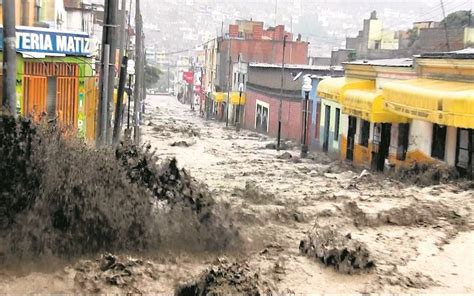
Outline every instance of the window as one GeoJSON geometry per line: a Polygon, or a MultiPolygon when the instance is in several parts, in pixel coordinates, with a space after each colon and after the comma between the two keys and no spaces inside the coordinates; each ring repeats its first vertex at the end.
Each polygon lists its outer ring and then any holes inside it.
{"type": "Polygon", "coordinates": [[[399,124],[398,127],[398,137],[397,156],[397,160],[399,160],[404,161],[406,158],[406,154],[408,149],[409,135],[409,124],[407,123],[405,124],[399,124]]]}
{"type": "Polygon", "coordinates": [[[36,0],[35,3],[35,13],[34,17],[36,22],[39,22],[40,21],[41,7],[41,2],[40,0],[36,0]]]}
{"type": "Polygon", "coordinates": [[[339,139],[340,121],[340,108],[336,108],[335,121],[334,139],[334,141],[338,141],[339,139]]]}
{"type": "Polygon", "coordinates": [[[363,120],[362,121],[362,122],[360,130],[360,145],[365,146],[363,147],[368,147],[370,131],[370,122],[363,120]]]}
{"type": "Polygon", "coordinates": [[[445,156],[445,152],[446,136],[447,130],[446,126],[442,126],[437,124],[433,124],[433,128],[432,147],[432,151],[431,156],[438,159],[443,160],[444,160],[445,156]]]}

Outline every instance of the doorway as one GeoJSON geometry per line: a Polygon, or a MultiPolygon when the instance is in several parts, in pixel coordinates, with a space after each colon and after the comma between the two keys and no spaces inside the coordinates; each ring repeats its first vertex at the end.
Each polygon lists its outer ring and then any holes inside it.
{"type": "Polygon", "coordinates": [[[353,161],[354,155],[355,140],[355,136],[357,128],[357,118],[352,116],[349,116],[348,132],[347,139],[347,143],[346,158],[351,161],[353,161]]]}
{"type": "Polygon", "coordinates": [[[324,152],[328,152],[329,148],[329,142],[330,124],[330,119],[331,107],[329,106],[325,106],[325,118],[324,133],[323,150],[324,152]]]}
{"type": "Polygon", "coordinates": [[[459,172],[462,176],[467,176],[472,178],[474,175],[474,130],[470,129],[458,129],[457,132],[456,158],[456,167],[459,172]]]}
{"type": "Polygon", "coordinates": [[[372,167],[378,171],[383,172],[385,164],[385,160],[389,155],[389,151],[391,136],[391,124],[385,123],[377,123],[375,125],[374,132],[372,160],[372,167]]]}

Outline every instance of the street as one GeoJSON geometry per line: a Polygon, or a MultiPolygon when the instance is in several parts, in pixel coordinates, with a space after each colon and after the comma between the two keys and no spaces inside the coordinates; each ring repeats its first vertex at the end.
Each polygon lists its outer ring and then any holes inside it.
{"type": "MultiPolygon", "coordinates": [[[[0,290],[9,293],[63,293],[82,292],[120,293],[127,292],[172,294],[176,286],[192,279],[211,266],[235,262],[238,267],[258,275],[258,280],[276,292],[303,294],[314,293],[316,286],[319,293],[474,293],[474,260],[471,247],[474,242],[472,187],[462,189],[463,183],[436,185],[422,188],[364,171],[356,170],[339,161],[333,161],[323,154],[312,152],[307,159],[300,159],[298,146],[279,152],[265,147],[276,140],[244,129],[237,133],[233,127],[226,128],[225,123],[204,119],[171,96],[148,96],[142,135],[142,143],[151,145],[160,159],[176,157],[179,167],[207,186],[215,200],[226,209],[227,217],[239,230],[240,241],[229,247],[214,251],[198,249],[182,237],[193,233],[175,231],[185,226],[182,220],[173,220],[168,233],[173,233],[177,243],[159,249],[137,252],[115,254],[128,266],[135,266],[126,284],[114,280],[98,281],[98,275],[107,277],[107,272],[97,273],[97,255],[91,255],[69,261],[56,259],[32,268],[26,265],[16,268],[0,269],[0,290]],[[301,253],[300,244],[312,230],[331,227],[341,234],[366,246],[375,267],[349,275],[323,263],[318,259],[301,253]]],[[[214,234],[216,242],[223,239],[214,234]]]]}
{"type": "Polygon", "coordinates": [[[161,157],[176,157],[179,165],[185,168],[196,178],[209,186],[215,197],[224,202],[229,202],[236,211],[238,222],[249,243],[241,248],[249,249],[249,263],[266,276],[275,280],[279,290],[300,293],[313,293],[316,286],[321,293],[387,292],[474,292],[473,279],[474,258],[469,250],[473,243],[472,190],[461,191],[454,185],[441,185],[423,188],[385,179],[381,176],[370,175],[359,178],[360,171],[354,172],[339,162],[333,162],[323,154],[313,153],[311,159],[299,159],[299,146],[289,151],[293,155],[292,159],[278,159],[284,151],[265,149],[266,143],[275,143],[275,139],[244,130],[236,132],[233,127],[225,128],[225,122],[205,121],[173,97],[155,96],[148,99],[146,126],[143,141],[151,143],[161,157]],[[324,225],[335,225],[340,231],[366,243],[376,261],[377,267],[374,273],[351,276],[341,275],[313,260],[299,254],[298,244],[315,224],[324,225]],[[389,213],[387,220],[355,226],[358,217],[350,207],[354,204],[370,217],[375,217],[379,214],[389,213]],[[465,224],[454,222],[445,212],[456,213],[467,218],[465,224]],[[174,147],[170,145],[184,140],[190,147],[174,147]],[[264,256],[258,253],[266,249],[264,256]]]}

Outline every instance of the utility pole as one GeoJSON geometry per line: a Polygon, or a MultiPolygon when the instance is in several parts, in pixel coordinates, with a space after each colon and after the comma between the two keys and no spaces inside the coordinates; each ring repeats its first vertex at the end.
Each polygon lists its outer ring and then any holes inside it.
{"type": "Polygon", "coordinates": [[[167,91],[169,95],[170,89],[170,62],[168,59],[167,68],[167,91]]]}
{"type": "Polygon", "coordinates": [[[16,117],[16,73],[17,75],[16,66],[16,42],[15,19],[15,0],[4,0],[3,3],[3,95],[2,106],[4,111],[15,117],[16,117]]]}
{"type": "Polygon", "coordinates": [[[117,0],[105,0],[104,11],[104,20],[101,53],[101,61],[99,81],[99,100],[100,100],[98,113],[96,143],[98,146],[108,144],[107,135],[112,133],[107,131],[110,126],[111,113],[109,108],[110,104],[113,100],[115,72],[115,57],[116,37],[114,33],[116,28],[117,0]],[[104,60],[107,54],[108,60],[104,60]],[[103,86],[107,83],[107,87],[103,86]],[[104,76],[107,72],[107,77],[104,76]]]}
{"type": "Polygon", "coordinates": [[[127,66],[128,60],[127,56],[123,56],[121,64],[120,73],[118,92],[117,98],[117,102],[115,110],[115,115],[113,135],[113,145],[117,145],[119,141],[122,128],[122,113],[123,99],[125,87],[127,71],[127,66]]]}
{"type": "Polygon", "coordinates": [[[127,24],[126,11],[126,0],[121,0],[121,12],[119,20],[120,20],[119,41],[119,59],[121,62],[125,54],[125,45],[126,39],[125,28],[127,24]]]}
{"type": "Polygon", "coordinates": [[[117,43],[118,33],[118,24],[117,20],[118,4],[118,0],[108,0],[111,6],[109,12],[110,22],[108,23],[109,27],[110,52],[109,74],[108,81],[108,87],[107,100],[108,104],[107,113],[107,123],[106,140],[106,144],[109,145],[112,143],[112,136],[113,132],[112,127],[112,117],[114,102],[114,96],[116,73],[116,54],[118,42],[117,43]]]}
{"type": "Polygon", "coordinates": [[[446,42],[447,51],[449,52],[450,50],[449,38],[448,33],[448,29],[446,20],[446,16],[444,2],[443,0],[440,0],[440,2],[443,14],[444,26],[446,42]]]}
{"type": "Polygon", "coordinates": [[[146,93],[145,74],[145,70],[147,61],[146,60],[145,39],[145,35],[143,31],[142,33],[142,57],[141,62],[142,64],[139,70],[141,71],[141,90],[142,92],[140,98],[140,104],[141,110],[139,114],[140,114],[140,122],[141,124],[142,115],[145,114],[145,105],[146,93]]]}
{"type": "Polygon", "coordinates": [[[136,40],[135,59],[136,69],[134,99],[134,114],[133,118],[134,122],[134,140],[137,145],[140,141],[139,124],[140,126],[139,117],[140,104],[141,92],[141,84],[142,80],[141,78],[143,69],[141,68],[142,62],[142,36],[142,19],[140,11],[140,0],[136,0],[136,11],[135,15],[136,31],[136,40]]]}
{"type": "Polygon", "coordinates": [[[282,117],[282,112],[283,96],[284,80],[284,76],[285,56],[285,52],[287,35],[284,35],[283,46],[282,63],[281,74],[280,95],[279,105],[278,122],[277,146],[277,148],[278,152],[280,150],[281,138],[282,117]]]}
{"type": "Polygon", "coordinates": [[[100,127],[100,132],[101,136],[97,144],[100,145],[106,145],[106,139],[105,134],[106,136],[107,122],[107,112],[104,111],[107,109],[107,102],[106,95],[108,92],[108,83],[107,83],[109,75],[109,69],[106,65],[110,64],[109,56],[110,52],[110,48],[109,44],[105,44],[103,48],[104,53],[103,57],[103,61],[104,65],[103,72],[101,73],[103,81],[102,85],[101,94],[102,92],[101,100],[101,104],[99,105],[102,111],[100,119],[101,126],[100,127]]]}
{"type": "Polygon", "coordinates": [[[232,38],[229,33],[229,42],[228,61],[229,70],[228,73],[228,84],[227,86],[228,90],[227,94],[226,113],[226,127],[228,127],[229,108],[230,100],[230,92],[232,85],[232,57],[231,53],[232,49],[232,38]]]}

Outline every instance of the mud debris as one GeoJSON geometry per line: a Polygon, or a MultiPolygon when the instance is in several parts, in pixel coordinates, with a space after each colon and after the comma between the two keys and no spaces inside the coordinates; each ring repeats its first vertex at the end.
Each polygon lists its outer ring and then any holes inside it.
{"type": "Polygon", "coordinates": [[[75,273],[74,280],[75,287],[78,292],[97,293],[110,290],[113,286],[121,293],[142,293],[141,288],[144,282],[152,282],[158,279],[159,273],[152,263],[144,261],[140,259],[130,258],[120,258],[109,253],[105,253],[99,258],[95,260],[85,260],[81,261],[74,266],[75,273]]]}
{"type": "Polygon", "coordinates": [[[390,285],[391,286],[396,286],[404,288],[421,289],[426,289],[432,287],[439,286],[439,284],[429,276],[423,274],[419,272],[401,273],[396,266],[393,269],[381,275],[379,275],[377,281],[380,286],[390,285]]]}
{"type": "Polygon", "coordinates": [[[138,250],[161,247],[169,243],[178,246],[185,245],[208,250],[223,250],[239,237],[238,229],[234,225],[227,209],[217,205],[206,187],[195,180],[184,169],[178,169],[175,159],[160,161],[149,148],[123,144],[116,151],[92,149],[79,142],[61,136],[59,130],[38,128],[27,121],[2,117],[0,124],[0,151],[4,152],[0,162],[1,181],[0,196],[8,198],[3,208],[6,218],[0,231],[5,257],[18,258],[36,257],[41,254],[47,254],[72,257],[76,255],[105,251],[138,250]],[[16,175],[9,179],[12,168],[17,166],[16,175]]]}
{"type": "Polygon", "coordinates": [[[175,122],[171,122],[170,124],[154,124],[152,128],[153,132],[160,135],[166,136],[170,134],[181,134],[190,137],[199,137],[200,135],[200,131],[194,125],[187,123],[189,124],[183,123],[185,124],[179,124],[175,122]]]}
{"type": "Polygon", "coordinates": [[[293,157],[291,153],[287,152],[285,152],[282,154],[277,156],[278,159],[287,160],[292,159],[292,157],[293,157]]]}
{"type": "Polygon", "coordinates": [[[246,262],[240,263],[234,262],[230,262],[226,259],[219,259],[217,263],[206,270],[195,280],[179,285],[175,290],[175,296],[227,295],[252,295],[256,296],[263,295],[272,295],[272,290],[269,283],[261,279],[258,272],[254,271],[246,262]]]}
{"type": "Polygon", "coordinates": [[[171,147],[189,147],[195,144],[194,142],[190,142],[182,140],[180,141],[176,141],[170,144],[171,147]]]}
{"type": "Polygon", "coordinates": [[[464,229],[468,227],[468,221],[464,216],[454,210],[447,207],[440,203],[426,202],[417,202],[404,207],[396,207],[373,214],[368,214],[361,209],[355,201],[344,202],[344,213],[353,218],[354,225],[358,227],[368,226],[371,227],[377,227],[383,225],[411,226],[420,225],[430,225],[434,224],[441,219],[459,227],[460,229],[464,229]]]}
{"type": "Polygon", "coordinates": [[[321,227],[317,226],[308,233],[308,237],[301,241],[299,247],[300,253],[317,259],[327,266],[333,266],[339,272],[348,274],[352,274],[372,270],[375,266],[375,262],[371,257],[370,253],[365,244],[356,240],[351,238],[350,234],[344,236],[334,229],[329,226],[321,227]]]}
{"type": "Polygon", "coordinates": [[[402,166],[392,174],[392,177],[401,181],[405,183],[410,183],[415,184],[421,186],[428,186],[440,184],[449,182],[460,178],[459,174],[455,168],[440,163],[426,164],[413,163],[412,165],[408,166],[402,166]]]}
{"type": "MultiPolygon", "coordinates": [[[[290,141],[285,141],[287,142],[281,142],[280,145],[280,150],[289,150],[291,149],[296,145],[290,141]]],[[[265,145],[264,149],[275,150],[277,150],[277,144],[272,142],[265,145]]]]}
{"type": "Polygon", "coordinates": [[[260,205],[272,203],[276,202],[276,196],[272,193],[268,192],[257,186],[255,182],[251,181],[247,181],[244,188],[235,187],[233,191],[232,196],[241,198],[246,201],[255,204],[260,205]]]}

